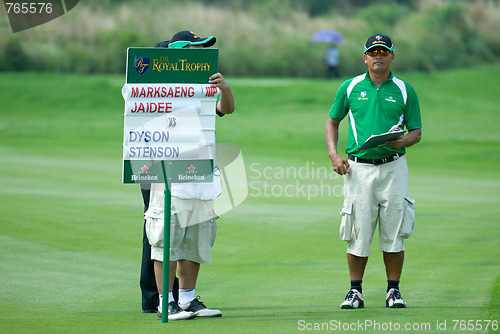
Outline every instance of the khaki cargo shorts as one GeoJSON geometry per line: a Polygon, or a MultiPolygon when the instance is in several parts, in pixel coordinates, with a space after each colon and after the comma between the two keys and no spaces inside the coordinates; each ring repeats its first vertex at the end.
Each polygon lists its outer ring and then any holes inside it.
{"type": "MultiPolygon", "coordinates": [[[[214,243],[217,232],[216,217],[214,210],[214,200],[180,199],[172,196],[170,236],[170,261],[184,260],[188,260],[202,264],[211,264],[211,249],[214,243]]],[[[151,247],[151,259],[159,261],[163,261],[163,249],[164,227],[163,211],[156,216],[153,214],[146,218],[146,233],[151,247]]]]}
{"type": "Polygon", "coordinates": [[[415,221],[415,211],[414,200],[407,196],[408,170],[405,155],[390,163],[378,165],[349,161],[351,172],[344,176],[344,202],[341,214],[340,239],[347,242],[347,253],[362,257],[368,257],[371,253],[371,245],[376,227],[378,222],[379,228],[380,251],[392,253],[404,251],[404,245],[403,240],[409,237],[413,232],[415,221]]]}

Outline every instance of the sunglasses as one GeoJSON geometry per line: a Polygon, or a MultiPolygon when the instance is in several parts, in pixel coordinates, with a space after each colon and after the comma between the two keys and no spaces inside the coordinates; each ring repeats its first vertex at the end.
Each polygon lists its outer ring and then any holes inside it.
{"type": "Polygon", "coordinates": [[[390,55],[391,51],[387,50],[370,50],[366,52],[366,54],[372,57],[376,57],[378,55],[385,57],[390,55]]]}

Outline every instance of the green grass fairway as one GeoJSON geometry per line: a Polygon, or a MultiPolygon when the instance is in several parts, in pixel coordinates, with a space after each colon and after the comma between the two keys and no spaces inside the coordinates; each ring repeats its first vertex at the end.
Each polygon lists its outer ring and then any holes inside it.
{"type": "MultiPolygon", "coordinates": [[[[344,244],[338,237],[342,199],[342,179],[332,174],[324,140],[324,128],[327,114],[341,81],[228,78],[236,97],[236,113],[217,120],[218,142],[238,145],[245,161],[249,194],[244,203],[221,217],[211,265],[202,267],[196,292],[209,307],[221,308],[224,317],[163,324],[154,315],[142,313],[139,283],[142,231],[142,200],[138,186],[121,184],[124,101],[120,95],[125,76],[15,73],[0,73],[0,333],[294,333],[319,331],[345,333],[416,333],[499,332],[500,310],[500,122],[498,82],[500,65],[430,74],[403,74],[399,77],[411,83],[419,94],[423,120],[423,141],[407,151],[410,171],[409,194],[417,200],[417,223],[415,233],[406,243],[406,260],[400,289],[409,307],[401,310],[385,309],[385,272],[376,236],[363,285],[366,307],[362,310],[340,310],[339,306],[350,286],[344,244]]],[[[345,143],[347,121],[342,123],[341,143],[345,143]]]]}

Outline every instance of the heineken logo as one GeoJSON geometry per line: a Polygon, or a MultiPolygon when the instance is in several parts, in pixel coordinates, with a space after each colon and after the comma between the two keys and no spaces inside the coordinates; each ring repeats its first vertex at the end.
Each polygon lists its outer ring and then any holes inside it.
{"type": "Polygon", "coordinates": [[[147,175],[145,176],[141,175],[137,175],[133,174],[132,176],[131,174],[131,181],[137,182],[140,181],[159,181],[159,176],[157,175],[147,175]]]}
{"type": "MultiPolygon", "coordinates": [[[[201,181],[199,182],[205,181],[205,175],[198,175],[198,171],[195,171],[197,167],[192,164],[191,165],[187,167],[185,174],[179,173],[178,176],[178,180],[181,181],[201,181]]],[[[211,173],[211,171],[208,172],[211,173]]]]}
{"type": "Polygon", "coordinates": [[[205,181],[205,175],[193,175],[179,174],[177,180],[180,181],[196,181],[200,182],[205,181]]]}
{"type": "Polygon", "coordinates": [[[160,181],[160,178],[157,172],[155,176],[154,174],[150,172],[151,167],[144,164],[143,166],[138,168],[136,173],[130,175],[130,180],[134,182],[147,181],[151,181],[149,182],[156,181],[160,181]]]}

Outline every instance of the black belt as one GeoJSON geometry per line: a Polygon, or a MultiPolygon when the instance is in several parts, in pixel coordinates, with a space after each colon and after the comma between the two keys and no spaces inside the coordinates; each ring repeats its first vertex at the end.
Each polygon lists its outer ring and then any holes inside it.
{"type": "Polygon", "coordinates": [[[386,158],[376,159],[367,159],[356,157],[350,154],[349,155],[349,160],[350,160],[361,163],[367,163],[375,165],[378,165],[388,163],[393,161],[396,160],[404,155],[404,154],[399,153],[395,153],[395,154],[386,158]]]}

